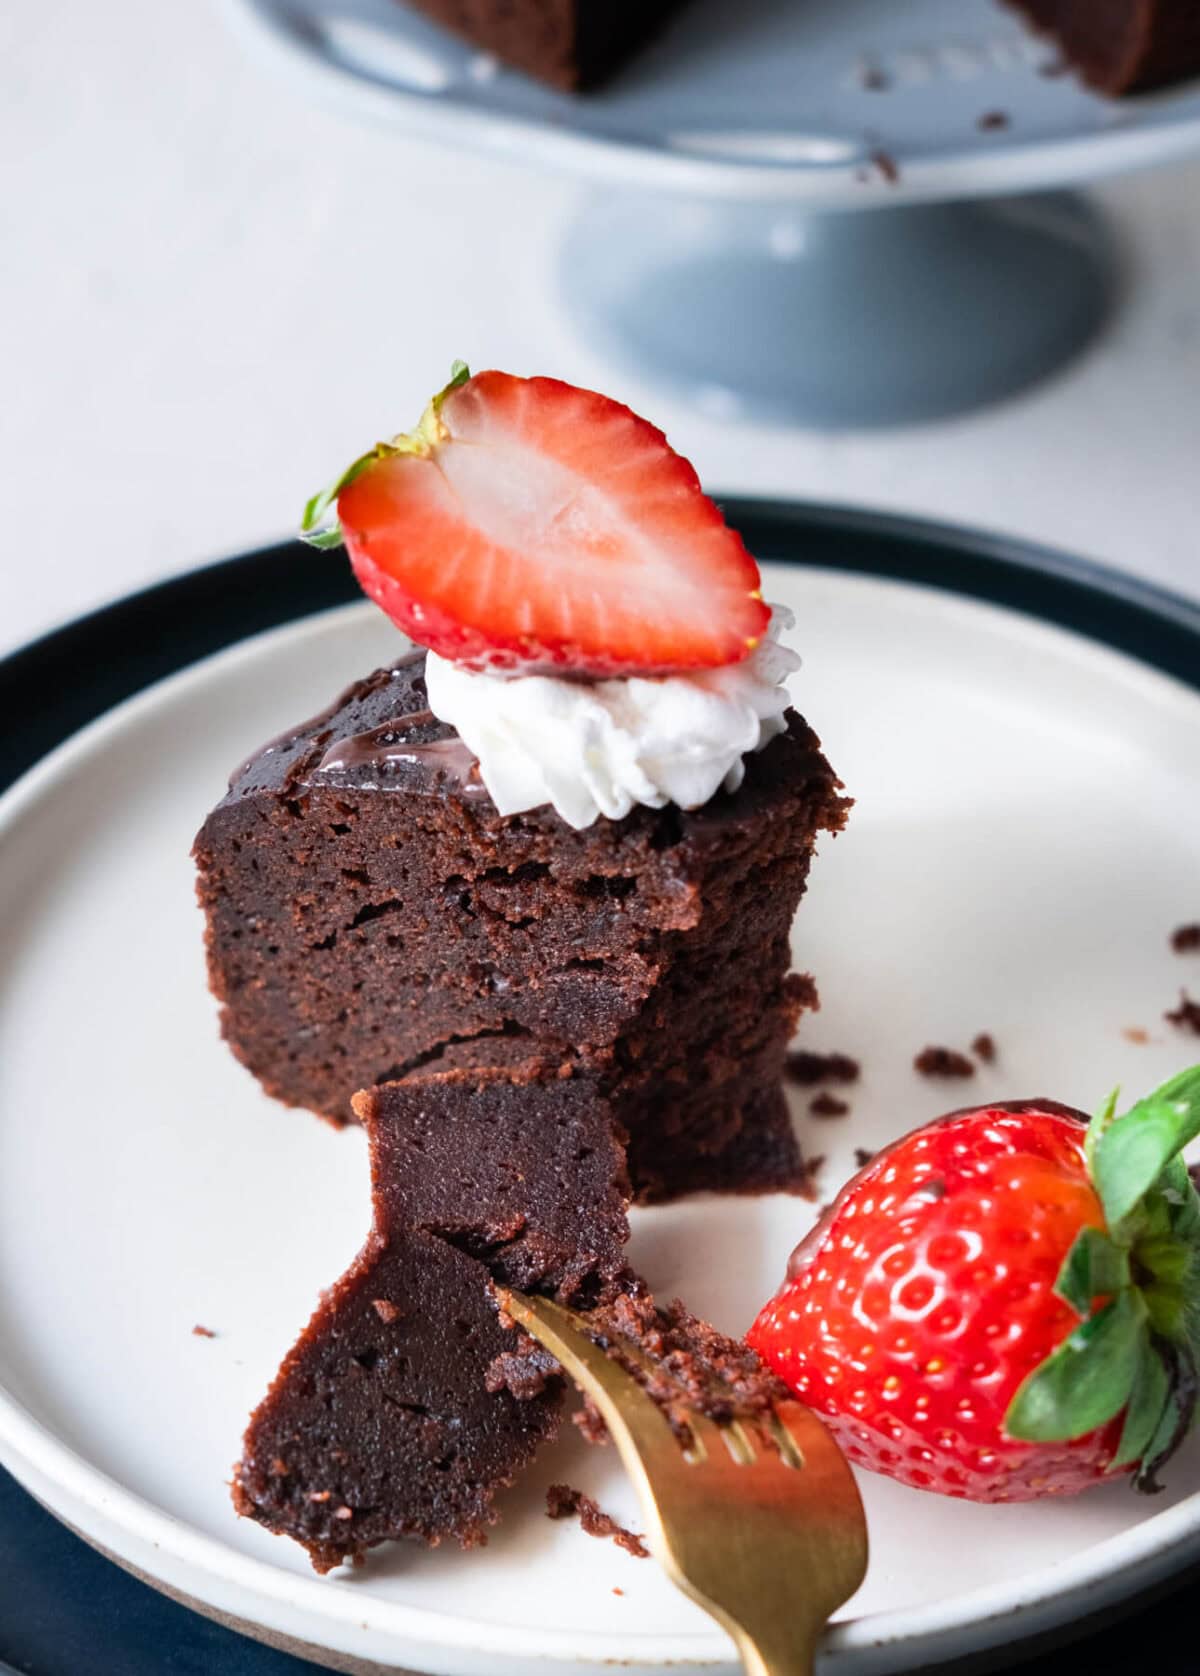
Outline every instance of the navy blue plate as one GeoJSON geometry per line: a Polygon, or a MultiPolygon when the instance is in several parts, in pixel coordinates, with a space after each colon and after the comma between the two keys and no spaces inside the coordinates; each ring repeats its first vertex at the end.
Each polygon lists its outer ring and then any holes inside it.
{"type": "MultiPolygon", "coordinates": [[[[244,637],[360,597],[345,564],[291,542],[210,566],[136,594],[68,625],[0,661],[0,712],[8,719],[0,744],[0,791],[86,722],[157,680],[244,637]]],[[[1200,607],[1131,578],[1003,538],[842,509],[729,498],[725,511],[757,557],[921,583],[1002,604],[1124,651],[1200,690],[1200,607]]],[[[88,1548],[0,1471],[0,1676],[298,1676],[314,1667],[224,1629],[161,1596],[88,1548]]],[[[1021,1667],[1029,1676],[1063,1676],[1064,1670],[1124,1676],[1153,1650],[1158,1676],[1194,1676],[1200,1664],[1189,1586],[1200,1581],[1200,1566],[1174,1577],[1169,1598],[1142,1596],[1120,1622],[1089,1620],[1047,1642],[1016,1644],[955,1671],[1021,1667]]]]}

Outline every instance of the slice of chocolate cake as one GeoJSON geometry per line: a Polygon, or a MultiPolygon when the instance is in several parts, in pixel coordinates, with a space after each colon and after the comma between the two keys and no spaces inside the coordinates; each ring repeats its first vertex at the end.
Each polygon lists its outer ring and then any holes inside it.
{"type": "Polygon", "coordinates": [[[790,928],[819,832],[840,829],[848,805],[812,731],[791,711],[783,731],[745,759],[744,782],[694,810],[637,806],[624,818],[573,829],[549,806],[502,818],[481,781],[471,751],[428,708],[420,652],[350,687],[328,710],[266,747],[241,768],[196,840],[199,896],[207,917],[208,970],[228,1043],[271,1095],[344,1123],[353,1117],[346,1091],[397,1080],[464,1044],[510,1039],[540,1068],[595,1075],[628,1137],[634,1192],[648,1200],[698,1189],[796,1188],[804,1179],[780,1086],[784,1053],[799,1010],[815,1001],[810,981],[788,976],[790,928]]]}
{"type": "Polygon", "coordinates": [[[1035,27],[1055,41],[1070,66],[1090,85],[1109,95],[1140,93],[1200,74],[1200,7],[1195,0],[1009,0],[1035,27]]]}
{"type": "MultiPolygon", "coordinates": [[[[675,1306],[661,1311],[625,1262],[627,1180],[623,1147],[608,1104],[587,1078],[538,1080],[537,1067],[506,1043],[502,1064],[485,1069],[452,1049],[446,1065],[355,1097],[371,1148],[373,1229],[361,1255],[325,1297],[250,1422],[232,1490],[237,1511],[305,1545],[318,1571],[361,1558],[369,1547],[396,1538],[478,1545],[497,1516],[493,1500],[558,1428],[564,1386],[557,1363],[501,1315],[493,1285],[546,1294],[588,1315],[601,1342],[636,1374],[674,1420],[685,1402],[721,1419],[759,1413],[784,1390],[752,1352],[675,1306]]],[[[585,1436],[598,1443],[606,1435],[598,1413],[586,1406],[580,1416],[585,1436]]]]}
{"type": "Polygon", "coordinates": [[[585,90],[607,79],[656,34],[686,0],[409,0],[410,4],[477,47],[550,84],[568,90],[585,90]]]}
{"type": "Polygon", "coordinates": [[[371,1147],[373,1228],[350,1270],[327,1293],[250,1422],[232,1490],[237,1511],[304,1544],[319,1572],[360,1555],[381,1541],[406,1538],[477,1545],[494,1517],[493,1498],[558,1428],[563,1384],[544,1357],[529,1357],[523,1334],[502,1325],[490,1290],[493,1279],[583,1308],[608,1302],[634,1282],[624,1266],[627,1183],[623,1152],[607,1105],[586,1080],[536,1083],[533,1067],[516,1062],[489,1070],[446,1069],[363,1094],[357,1103],[371,1147]]]}

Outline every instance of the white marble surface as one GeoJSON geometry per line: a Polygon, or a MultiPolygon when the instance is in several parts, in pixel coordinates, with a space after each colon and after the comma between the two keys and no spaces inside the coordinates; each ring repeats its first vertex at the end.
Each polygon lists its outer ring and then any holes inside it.
{"type": "Polygon", "coordinates": [[[306,495],[372,436],[409,423],[454,356],[528,372],[546,371],[611,390],[660,421],[713,488],[817,497],[978,523],[1063,546],[1200,595],[1200,163],[1104,184],[1099,192],[1127,251],[1127,303],[1105,338],[1065,376],[999,408],[965,419],[891,433],[830,436],[749,426],[730,429],[614,372],[575,334],[559,299],[554,258],[578,196],[571,183],[479,158],[441,152],[311,106],[241,56],[212,3],[114,0],[100,11],[71,0],[6,0],[0,12],[0,351],[0,477],[11,531],[0,577],[0,650],[138,585],[284,533],[306,495]]]}

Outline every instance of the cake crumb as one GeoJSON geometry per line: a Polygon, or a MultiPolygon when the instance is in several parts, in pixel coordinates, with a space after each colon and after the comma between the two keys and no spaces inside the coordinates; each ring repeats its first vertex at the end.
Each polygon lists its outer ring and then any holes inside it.
{"type": "Polygon", "coordinates": [[[1149,1032],[1143,1028],[1131,1026],[1123,1028],[1122,1033],[1125,1039],[1136,1045],[1146,1045],[1150,1040],[1149,1032]]]}
{"type": "Polygon", "coordinates": [[[803,1050],[788,1052],[785,1062],[785,1075],[790,1082],[800,1086],[811,1086],[825,1082],[848,1084],[857,1081],[860,1075],[860,1063],[846,1054],[836,1052],[824,1054],[803,1050]]]}
{"type": "Polygon", "coordinates": [[[803,1158],[804,1174],[794,1190],[802,1197],[811,1202],[816,1200],[818,1193],[818,1178],[825,1161],[825,1155],[806,1156],[803,1158]]]}
{"type": "Polygon", "coordinates": [[[867,1148],[857,1147],[854,1154],[856,1165],[859,1169],[865,1168],[874,1158],[876,1154],[867,1148]]]}
{"type": "Polygon", "coordinates": [[[215,1330],[201,1324],[196,1324],[191,1329],[193,1336],[209,1339],[214,1339],[218,1336],[215,1330]]]}
{"type": "Polygon", "coordinates": [[[612,1594],[619,1596],[624,1596],[624,1590],[617,1586],[612,1587],[612,1594]]]}
{"type": "Polygon", "coordinates": [[[921,1075],[933,1078],[967,1078],[975,1075],[975,1067],[966,1055],[943,1046],[931,1045],[918,1054],[913,1061],[914,1067],[921,1075]]]}
{"type": "Polygon", "coordinates": [[[1191,999],[1187,991],[1181,988],[1179,1008],[1167,1012],[1163,1015],[1167,1021],[1180,1028],[1185,1029],[1196,1035],[1200,1035],[1200,1002],[1191,999]]]}
{"type": "Polygon", "coordinates": [[[820,1118],[836,1118],[846,1115],[851,1109],[849,1104],[827,1092],[824,1092],[815,1097],[809,1104],[809,1112],[813,1115],[820,1118]]]}
{"type": "Polygon", "coordinates": [[[977,121],[978,130],[985,132],[1006,130],[1010,125],[1010,117],[1004,110],[992,110],[982,114],[977,121]]]}
{"type": "Polygon", "coordinates": [[[643,1558],[650,1557],[643,1538],[621,1526],[612,1517],[601,1510],[593,1499],[565,1484],[552,1484],[546,1491],[546,1516],[555,1520],[578,1515],[582,1529],[588,1534],[597,1537],[610,1537],[617,1545],[636,1557],[643,1558]]]}
{"type": "Polygon", "coordinates": [[[973,1039],[971,1046],[971,1052],[983,1063],[992,1064],[996,1057],[996,1044],[990,1033],[982,1032],[973,1039]]]}
{"type": "Polygon", "coordinates": [[[891,79],[887,72],[877,65],[864,65],[859,68],[859,84],[864,90],[873,91],[887,91],[891,86],[891,79]]]}
{"type": "Polygon", "coordinates": [[[381,1321],[389,1325],[394,1323],[400,1316],[401,1312],[395,1304],[389,1300],[380,1298],[373,1300],[372,1306],[381,1321]]]}
{"type": "MultiPolygon", "coordinates": [[[[502,1352],[492,1360],[485,1372],[485,1387],[491,1394],[506,1390],[519,1401],[529,1401],[541,1395],[551,1380],[561,1377],[562,1369],[554,1357],[528,1335],[518,1329],[519,1334],[515,1350],[502,1352]]],[[[501,1313],[502,1325],[515,1324],[501,1313]]]]}
{"type": "Polygon", "coordinates": [[[1181,925],[1172,933],[1170,941],[1172,949],[1177,953],[1187,953],[1200,951],[1200,922],[1181,925]]]}
{"type": "Polygon", "coordinates": [[[884,150],[876,150],[871,154],[870,161],[874,167],[888,184],[897,184],[900,179],[900,168],[894,157],[888,152],[884,150]]]}

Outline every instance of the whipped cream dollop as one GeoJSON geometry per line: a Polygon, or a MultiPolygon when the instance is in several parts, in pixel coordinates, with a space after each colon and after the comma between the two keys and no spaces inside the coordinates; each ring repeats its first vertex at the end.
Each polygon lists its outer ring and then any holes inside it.
{"type": "Polygon", "coordinates": [[[432,713],[453,726],[478,759],[480,775],[499,813],[507,816],[549,804],[575,829],[586,828],[602,815],[613,820],[626,816],[636,803],[657,808],[673,802],[685,810],[700,807],[720,789],[736,790],[744,778],[744,759],[784,730],[789,697],[783,681],[801,665],[798,656],[779,642],[779,633],[794,626],[792,612],[776,605],[766,635],[747,657],[736,664],[656,678],[626,677],[589,681],[534,674],[518,675],[468,671],[430,651],[424,674],[432,713]]]}

